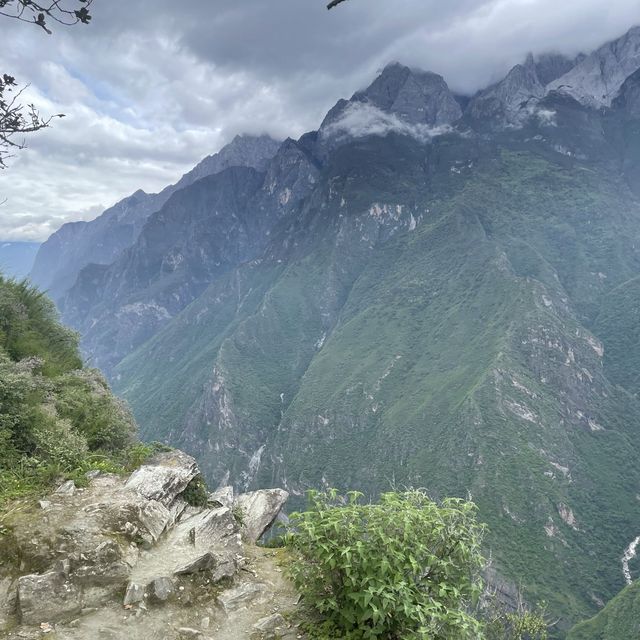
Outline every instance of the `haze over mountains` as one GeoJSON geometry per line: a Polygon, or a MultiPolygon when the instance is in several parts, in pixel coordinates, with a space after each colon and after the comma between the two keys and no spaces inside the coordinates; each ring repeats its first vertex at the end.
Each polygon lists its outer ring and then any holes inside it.
{"type": "Polygon", "coordinates": [[[10,241],[4,242],[0,241],[0,271],[10,277],[14,277],[20,279],[28,276],[33,266],[40,244],[35,242],[16,242],[10,241]]]}
{"type": "MultiPolygon", "coordinates": [[[[194,454],[213,485],[228,481],[243,489],[278,483],[299,497],[310,487],[329,485],[377,492],[393,483],[425,486],[436,495],[472,494],[490,528],[489,541],[503,598],[510,599],[520,585],[531,602],[546,600],[562,634],[575,622],[594,613],[626,585],[620,558],[640,532],[640,443],[640,342],[640,27],[575,60],[552,54],[531,56],[499,82],[469,99],[453,95],[442,76],[392,63],[368,88],[336,104],[318,129],[296,140],[240,137],[160,194],[135,193],[91,222],[65,225],[41,247],[31,276],[52,293],[66,322],[81,331],[86,356],[109,375],[117,391],[130,402],[146,438],[165,440],[194,454]]],[[[628,571],[635,580],[640,566],[632,558],[628,571]]]]}

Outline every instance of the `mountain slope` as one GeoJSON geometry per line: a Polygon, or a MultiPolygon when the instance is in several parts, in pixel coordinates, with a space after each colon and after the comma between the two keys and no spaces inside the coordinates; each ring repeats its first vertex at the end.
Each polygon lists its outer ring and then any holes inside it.
{"type": "Polygon", "coordinates": [[[571,631],[567,637],[568,640],[619,640],[635,638],[640,636],[640,583],[636,582],[624,589],[621,593],[608,603],[604,609],[593,618],[577,625],[571,631]]]}
{"type": "Polygon", "coordinates": [[[64,225],[40,247],[31,274],[32,281],[43,290],[47,290],[57,303],[73,285],[82,269],[93,264],[111,264],[121,252],[134,243],[149,216],[160,209],[174,193],[200,179],[234,166],[248,166],[262,171],[269,159],[275,155],[280,143],[267,136],[237,136],[234,140],[218,153],[203,160],[175,184],[167,187],[157,194],[148,194],[140,190],[106,210],[101,216],[89,222],[75,222],[64,225]]]}
{"type": "Polygon", "coordinates": [[[341,147],[323,169],[320,183],[301,215],[263,257],[216,281],[163,331],[117,366],[117,387],[132,404],[147,437],[162,437],[198,454],[209,478],[218,483],[230,477],[249,487],[279,480],[295,494],[323,483],[376,492],[393,482],[424,485],[437,494],[472,492],[491,528],[491,547],[502,572],[526,586],[529,598],[545,600],[568,621],[584,615],[623,586],[618,557],[640,526],[634,502],[640,476],[635,465],[640,408],[631,395],[611,384],[602,368],[602,345],[587,327],[603,293],[640,269],[640,207],[628,187],[602,164],[570,161],[550,145],[518,150],[529,131],[494,146],[453,136],[438,139],[426,147],[408,137],[367,138],[341,147]],[[593,573],[593,557],[599,558],[597,579],[593,573]]]}

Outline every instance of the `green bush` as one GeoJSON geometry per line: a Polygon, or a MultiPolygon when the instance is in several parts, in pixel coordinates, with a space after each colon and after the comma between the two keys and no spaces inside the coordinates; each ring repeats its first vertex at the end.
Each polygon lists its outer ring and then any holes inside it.
{"type": "Polygon", "coordinates": [[[485,609],[483,617],[486,640],[548,640],[548,625],[545,619],[545,613],[543,607],[532,611],[521,606],[519,612],[507,611],[502,607],[489,607],[485,609]]]}
{"type": "Polygon", "coordinates": [[[319,624],[313,626],[312,635],[323,638],[429,640],[477,639],[482,637],[481,625],[471,614],[481,590],[479,572],[484,562],[480,550],[483,528],[476,520],[476,508],[473,503],[451,498],[437,505],[421,490],[382,494],[378,504],[361,504],[359,492],[351,492],[347,501],[342,499],[335,490],[324,493],[310,492],[311,507],[308,511],[292,515],[287,543],[293,554],[290,573],[305,602],[320,618],[319,624]]]}
{"type": "Polygon", "coordinates": [[[182,495],[187,504],[197,507],[206,507],[208,500],[208,487],[202,475],[196,475],[187,486],[182,495]]]}
{"type": "Polygon", "coordinates": [[[69,477],[79,483],[86,482],[85,472],[92,469],[114,472],[125,472],[152,453],[153,448],[136,442],[134,420],[126,406],[112,394],[103,376],[96,370],[83,369],[77,343],[77,336],[59,323],[52,303],[29,284],[4,279],[0,275],[0,508],[8,500],[45,491],[53,484],[69,477]]]}

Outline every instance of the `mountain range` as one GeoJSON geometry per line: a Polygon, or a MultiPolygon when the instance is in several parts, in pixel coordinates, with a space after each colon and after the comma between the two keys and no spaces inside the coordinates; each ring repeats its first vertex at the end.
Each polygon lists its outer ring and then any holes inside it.
{"type": "Polygon", "coordinates": [[[568,58],[555,53],[529,57],[499,82],[465,99],[454,94],[440,75],[393,63],[369,87],[334,105],[318,129],[294,140],[240,137],[160,194],[135,193],[91,222],[65,225],[40,248],[31,278],[53,295],[65,321],[81,332],[86,356],[108,374],[118,392],[129,401],[145,438],[166,441],[194,454],[211,484],[232,483],[241,490],[282,484],[301,503],[306,489],[331,485],[374,493],[392,486],[424,486],[435,496],[472,494],[487,525],[494,586],[506,603],[521,590],[529,603],[545,601],[561,638],[575,622],[595,614],[640,572],[636,558],[621,559],[640,532],[640,400],[640,27],[587,55],[568,58]]]}

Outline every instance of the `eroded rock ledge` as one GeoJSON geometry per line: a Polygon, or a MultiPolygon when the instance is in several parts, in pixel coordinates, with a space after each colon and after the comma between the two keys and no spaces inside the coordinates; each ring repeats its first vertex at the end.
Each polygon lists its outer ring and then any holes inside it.
{"type": "Polygon", "coordinates": [[[234,496],[230,487],[209,495],[207,507],[191,507],[184,498],[185,489],[200,474],[194,459],[178,450],[160,454],[126,478],[109,474],[93,474],[86,490],[67,483],[38,505],[20,507],[4,516],[0,545],[0,638],[38,638],[44,635],[67,640],[91,638],[165,639],[182,638],[298,638],[300,633],[289,626],[282,614],[295,607],[296,595],[275,564],[277,553],[254,545],[274,521],[289,495],[281,488],[234,496]]]}

